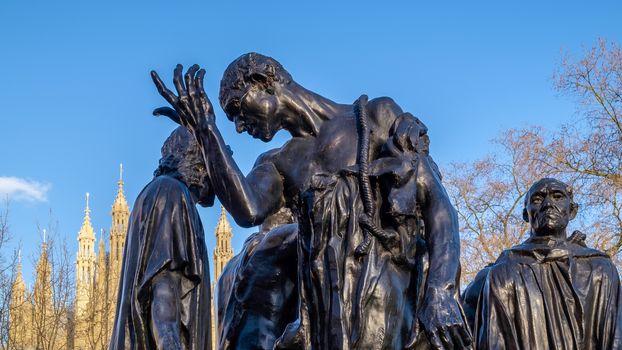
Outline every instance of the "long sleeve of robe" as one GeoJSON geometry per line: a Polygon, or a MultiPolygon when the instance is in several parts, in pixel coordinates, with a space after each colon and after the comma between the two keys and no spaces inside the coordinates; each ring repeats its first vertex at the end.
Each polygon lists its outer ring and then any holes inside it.
{"type": "Polygon", "coordinates": [[[601,350],[622,348],[622,315],[620,305],[620,284],[618,272],[611,260],[603,253],[569,241],[539,240],[530,240],[505,251],[490,269],[480,295],[475,326],[477,349],[523,349],[527,350],[550,349],[570,349],[601,350]]]}
{"type": "Polygon", "coordinates": [[[115,322],[109,349],[155,349],[156,347],[150,327],[151,317],[151,296],[153,279],[163,271],[176,271],[182,276],[178,287],[181,292],[178,307],[180,314],[179,330],[184,348],[196,350],[211,349],[211,316],[209,267],[203,229],[197,210],[186,185],[172,177],[164,175],[157,177],[143,189],[136,200],[130,218],[124,253],[120,280],[115,322]]]}

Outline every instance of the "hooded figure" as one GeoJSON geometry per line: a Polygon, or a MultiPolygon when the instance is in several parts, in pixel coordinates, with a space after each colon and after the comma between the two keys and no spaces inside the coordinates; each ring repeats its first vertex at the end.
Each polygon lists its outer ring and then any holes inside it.
{"type": "Polygon", "coordinates": [[[214,198],[200,150],[195,139],[182,127],[178,127],[162,146],[162,157],[154,178],[137,197],[130,218],[121,271],[115,321],[109,349],[174,349],[211,350],[211,333],[210,278],[207,252],[202,224],[196,207],[197,203],[203,206],[212,205],[214,198]]]}

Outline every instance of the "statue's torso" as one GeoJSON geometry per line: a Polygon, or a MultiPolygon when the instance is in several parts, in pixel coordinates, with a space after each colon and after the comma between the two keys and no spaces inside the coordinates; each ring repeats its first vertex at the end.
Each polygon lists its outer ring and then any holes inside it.
{"type": "MultiPolygon", "coordinates": [[[[317,136],[296,137],[287,142],[282,148],[274,152],[272,160],[284,179],[285,197],[288,206],[290,206],[289,201],[308,189],[313,182],[313,177],[317,175],[336,176],[344,169],[351,168],[356,165],[358,149],[358,140],[356,120],[353,113],[347,113],[324,122],[317,136]]],[[[370,143],[370,154],[374,154],[381,143],[372,139],[370,143]]]]}
{"type": "MultiPolygon", "coordinates": [[[[368,258],[361,259],[354,257],[354,251],[362,242],[364,235],[357,220],[363,212],[355,169],[359,147],[356,120],[351,112],[325,121],[316,137],[296,137],[272,154],[272,160],[284,179],[286,204],[297,214],[299,225],[298,238],[303,261],[313,260],[312,264],[297,271],[308,276],[302,279],[314,281],[302,287],[303,308],[312,321],[310,326],[312,348],[375,348],[388,349],[402,346],[413,321],[413,312],[407,299],[410,282],[410,272],[400,269],[394,265],[389,254],[379,245],[373,243],[368,258]],[[314,306],[305,303],[315,299],[314,306]],[[326,311],[330,305],[331,311],[326,311]]],[[[378,150],[385,140],[372,137],[370,144],[371,160],[378,154],[378,150]]],[[[375,133],[388,134],[377,129],[375,133]]]]}

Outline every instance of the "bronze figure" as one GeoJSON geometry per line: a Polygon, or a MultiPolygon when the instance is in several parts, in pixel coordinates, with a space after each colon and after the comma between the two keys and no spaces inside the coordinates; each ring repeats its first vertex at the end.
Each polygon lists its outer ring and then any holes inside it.
{"type": "Polygon", "coordinates": [[[199,148],[194,138],[182,127],[178,127],[162,146],[162,157],[154,178],[142,191],[136,199],[130,217],[126,244],[124,250],[115,321],[109,350],[134,349],[175,349],[212,350],[211,335],[210,279],[207,250],[205,245],[203,227],[195,204],[209,206],[213,204],[214,196],[199,148]]]}
{"type": "Polygon", "coordinates": [[[609,257],[605,253],[585,246],[585,235],[577,231],[567,238],[567,225],[577,214],[578,206],[574,201],[571,187],[557,179],[544,178],[532,185],[525,198],[524,219],[531,224],[530,236],[526,241],[503,252],[496,262],[481,272],[465,292],[465,308],[477,310],[472,315],[477,349],[580,349],[601,350],[622,348],[622,309],[620,305],[620,284],[618,271],[609,257]]]}
{"type": "MultiPolygon", "coordinates": [[[[241,173],[216,126],[213,108],[203,88],[204,71],[194,64],[184,76],[180,64],[173,71],[176,94],[167,89],[154,71],[152,76],[160,93],[172,106],[157,109],[154,113],[165,115],[188,128],[200,144],[216,195],[239,225],[247,227],[258,225],[282,207],[290,208],[298,220],[297,237],[296,316],[274,343],[274,349],[334,349],[467,348],[472,341],[458,300],[459,258],[460,247],[456,214],[442,185],[437,167],[429,155],[427,129],[416,117],[402,111],[392,99],[384,97],[369,100],[364,95],[353,104],[339,104],[302,87],[275,59],[251,52],[242,56],[229,65],[221,81],[220,104],[239,132],[245,132],[268,143],[279,129],[287,130],[293,136],[284,146],[260,155],[248,176],[241,173]]],[[[256,346],[247,338],[240,344],[240,334],[229,334],[229,348],[246,349],[256,346]]]]}

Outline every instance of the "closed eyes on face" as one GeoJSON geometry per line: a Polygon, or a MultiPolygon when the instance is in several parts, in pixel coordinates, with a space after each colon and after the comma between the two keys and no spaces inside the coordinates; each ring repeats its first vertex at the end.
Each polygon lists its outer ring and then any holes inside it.
{"type": "Polygon", "coordinates": [[[229,100],[224,108],[225,113],[231,118],[231,116],[235,116],[240,114],[241,107],[241,103],[239,98],[234,97],[229,100]]]}

